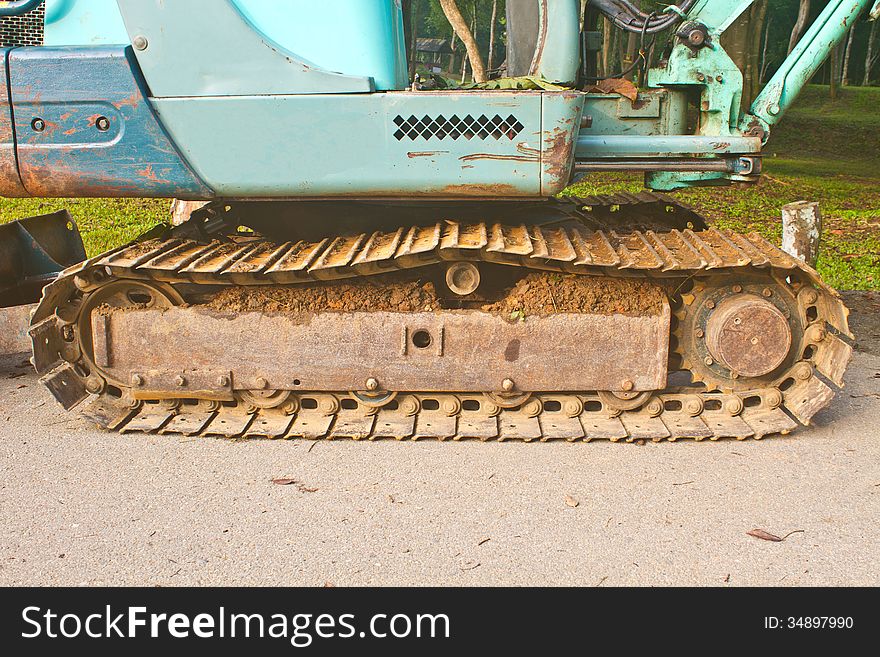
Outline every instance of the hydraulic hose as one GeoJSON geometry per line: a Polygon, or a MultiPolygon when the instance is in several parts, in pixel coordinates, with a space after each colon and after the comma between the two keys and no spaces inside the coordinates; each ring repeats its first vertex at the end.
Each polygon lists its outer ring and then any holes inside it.
{"type": "Polygon", "coordinates": [[[615,26],[629,32],[648,34],[655,34],[667,30],[682,20],[682,16],[694,6],[697,0],[682,0],[673,6],[678,10],[668,10],[662,15],[644,13],[628,0],[591,0],[590,5],[607,17],[615,26]]]}

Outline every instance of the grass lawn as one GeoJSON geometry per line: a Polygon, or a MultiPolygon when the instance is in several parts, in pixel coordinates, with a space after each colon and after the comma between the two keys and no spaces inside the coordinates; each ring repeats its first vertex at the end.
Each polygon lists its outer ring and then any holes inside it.
{"type": "MultiPolygon", "coordinates": [[[[828,283],[840,289],[880,289],[880,88],[846,88],[836,103],[829,102],[827,87],[810,86],[771,138],[765,160],[765,175],[758,186],[739,188],[706,188],[678,192],[675,196],[698,209],[718,226],[744,232],[758,231],[778,244],[781,239],[780,209],[784,204],[800,200],[819,200],[825,220],[823,242],[818,268],[828,283]]],[[[89,255],[94,255],[125,242],[169,218],[169,200],[48,199],[0,199],[0,222],[67,208],[80,228],[89,255]]],[[[642,176],[622,174],[595,174],[570,189],[578,195],[641,190],[642,176]]]]}

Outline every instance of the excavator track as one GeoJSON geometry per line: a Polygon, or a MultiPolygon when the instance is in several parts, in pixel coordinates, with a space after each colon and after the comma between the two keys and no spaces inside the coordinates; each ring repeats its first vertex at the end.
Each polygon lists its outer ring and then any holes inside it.
{"type": "Polygon", "coordinates": [[[446,220],[431,224],[309,241],[277,242],[223,235],[210,208],[200,223],[155,239],[135,242],[68,269],[47,288],[31,322],[35,366],[45,384],[66,409],[85,404],[83,414],[109,430],[231,437],[392,439],[632,441],[746,439],[791,432],[830,402],[852,355],[846,309],[836,292],[824,284],[814,270],[756,235],[742,235],[713,229],[631,230],[649,210],[686,211],[668,197],[644,194],[558,200],[558,219],[535,224],[446,220]],[[690,375],[686,383],[643,391],[629,382],[603,390],[528,392],[515,387],[474,391],[387,391],[370,378],[362,390],[272,389],[264,377],[248,390],[233,390],[236,372],[224,369],[140,371],[123,380],[109,373],[111,357],[98,348],[101,313],[154,310],[149,323],[138,325],[146,337],[164,313],[186,312],[188,305],[178,291],[324,284],[426,269],[452,263],[472,263],[594,279],[640,281],[668,290],[669,371],[690,375]],[[751,339],[759,358],[772,360],[772,370],[742,356],[741,339],[751,339]],[[617,227],[598,230],[611,214],[617,227]]]}

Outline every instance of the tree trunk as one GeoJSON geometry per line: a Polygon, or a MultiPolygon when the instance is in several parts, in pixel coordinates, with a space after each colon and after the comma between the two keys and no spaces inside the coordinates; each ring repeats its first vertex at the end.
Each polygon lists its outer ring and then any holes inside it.
{"type": "Polygon", "coordinates": [[[782,212],[783,226],[782,250],[796,258],[803,260],[812,267],[815,267],[818,259],[822,229],[822,219],[819,204],[815,202],[800,201],[783,206],[782,212]]]}
{"type": "Polygon", "coordinates": [[[835,102],[838,98],[838,87],[839,81],[838,74],[839,70],[840,52],[839,46],[832,48],[829,61],[829,87],[830,99],[835,102]]]}
{"type": "Polygon", "coordinates": [[[871,30],[869,35],[865,63],[865,70],[863,82],[863,86],[869,86],[871,79],[871,72],[876,59],[875,52],[878,33],[880,26],[880,20],[873,22],[871,30]]]}
{"type": "Polygon", "coordinates": [[[494,63],[494,50],[496,27],[498,3],[498,0],[493,0],[492,9],[491,20],[489,34],[489,44],[487,60],[487,71],[492,71],[494,63]]]}
{"type": "Polygon", "coordinates": [[[806,28],[810,13],[811,0],[800,0],[799,11],[796,22],[792,30],[788,50],[789,54],[794,49],[804,32],[806,28]]]}
{"type": "Polygon", "coordinates": [[[451,73],[456,70],[456,55],[457,35],[453,30],[451,41],[451,50],[450,59],[448,67],[448,71],[451,73]]]}
{"type": "Polygon", "coordinates": [[[410,9],[408,13],[408,21],[410,29],[410,53],[409,76],[410,81],[414,80],[417,64],[417,48],[418,26],[419,17],[418,12],[419,3],[417,0],[410,3],[410,9]]]}
{"type": "MultiPolygon", "coordinates": [[[[640,41],[640,36],[635,33],[629,32],[626,49],[623,55],[622,70],[625,70],[631,67],[636,60],[640,41]]],[[[624,77],[629,80],[633,80],[637,69],[633,68],[624,77]]]]}
{"type": "Polygon", "coordinates": [[[476,82],[486,82],[486,70],[476,41],[473,33],[468,27],[457,5],[455,0],[440,0],[440,4],[443,11],[454,30],[465,46],[467,53],[467,58],[470,62],[473,72],[473,77],[476,82]]]}
{"type": "Polygon", "coordinates": [[[748,100],[749,104],[759,93],[761,86],[760,62],[761,54],[761,36],[766,20],[769,2],[768,0],[759,0],[757,4],[753,6],[751,11],[752,15],[750,23],[751,32],[750,39],[750,47],[748,67],[748,72],[750,85],[748,88],[748,100]]]}
{"type": "Polygon", "coordinates": [[[847,40],[843,62],[841,84],[842,87],[849,86],[849,73],[851,58],[852,47],[856,30],[855,25],[849,29],[849,35],[847,40]]]}
{"type": "Polygon", "coordinates": [[[610,64],[613,36],[614,31],[611,23],[607,18],[603,18],[603,40],[601,57],[602,73],[603,76],[608,76],[611,64],[610,64]]]}
{"type": "Polygon", "coordinates": [[[768,56],[770,29],[773,22],[771,15],[767,20],[765,25],[763,47],[761,58],[760,72],[759,77],[759,82],[763,85],[769,65],[768,56]]]}
{"type": "Polygon", "coordinates": [[[745,107],[749,107],[751,83],[748,72],[750,48],[750,11],[746,11],[734,22],[722,36],[723,47],[743,74],[743,103],[745,107]]]}
{"type": "Polygon", "coordinates": [[[763,32],[763,24],[766,17],[768,4],[766,0],[762,0],[748,11],[743,13],[724,34],[722,38],[724,48],[743,74],[743,107],[749,107],[760,87],[760,68],[761,36],[763,32]]]}
{"type": "MultiPolygon", "coordinates": [[[[479,43],[477,40],[477,0],[473,0],[472,5],[472,18],[470,30],[477,44],[478,52],[479,54],[479,43]]],[[[488,79],[488,73],[485,74],[485,79],[488,79]]],[[[473,65],[471,65],[471,70],[473,74],[473,65]]],[[[478,82],[474,77],[473,82],[478,82]]]]}

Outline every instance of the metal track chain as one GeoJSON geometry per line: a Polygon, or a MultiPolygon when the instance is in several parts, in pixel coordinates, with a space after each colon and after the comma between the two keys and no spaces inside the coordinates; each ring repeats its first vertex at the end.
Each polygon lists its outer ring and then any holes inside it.
{"type": "Polygon", "coordinates": [[[96,395],[84,413],[102,426],[123,431],[156,431],[196,435],[374,439],[386,437],[404,438],[545,440],[554,438],[632,440],[747,438],[788,432],[826,406],[835,393],[816,373],[839,386],[852,353],[846,309],[836,292],[823,283],[816,272],[755,234],[746,236],[717,230],[605,231],[585,228],[597,206],[617,205],[619,212],[639,216],[639,204],[675,203],[660,196],[568,200],[560,204],[566,219],[542,225],[511,225],[445,221],[426,227],[402,227],[395,231],[277,244],[261,240],[203,242],[179,237],[130,244],[71,268],[47,288],[33,319],[34,363],[46,386],[69,409],[96,395]],[[517,411],[495,408],[481,395],[406,395],[378,411],[358,403],[348,393],[299,395],[286,412],[206,403],[185,406],[169,400],[146,404],[110,397],[84,366],[74,327],[83,298],[110,281],[122,279],[221,285],[280,285],[368,276],[455,260],[472,260],[585,275],[632,276],[685,280],[699,276],[740,276],[757,271],[796,293],[806,338],[805,357],[767,389],[728,394],[666,391],[655,395],[639,410],[621,412],[605,405],[598,396],[578,394],[537,395],[517,411]]]}
{"type": "Polygon", "coordinates": [[[464,440],[577,441],[608,440],[615,442],[656,441],[685,439],[704,440],[761,438],[773,434],[787,434],[798,425],[781,407],[782,395],[774,388],[742,395],[671,393],[658,395],[638,411],[619,412],[606,407],[596,395],[537,395],[517,411],[486,407],[492,403],[477,395],[405,395],[382,409],[356,405],[351,395],[298,395],[296,412],[285,412],[275,409],[247,410],[242,406],[224,406],[203,402],[193,407],[156,403],[128,405],[124,401],[98,397],[83,410],[84,415],[104,427],[117,431],[249,438],[292,439],[348,438],[357,440],[410,439],[464,440]]]}

